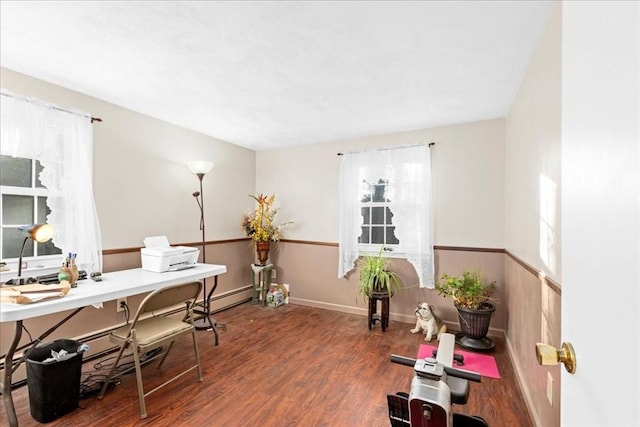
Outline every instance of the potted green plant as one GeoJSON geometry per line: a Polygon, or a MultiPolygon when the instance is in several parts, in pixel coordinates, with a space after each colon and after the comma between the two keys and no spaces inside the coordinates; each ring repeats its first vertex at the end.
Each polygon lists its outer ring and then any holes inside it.
{"type": "Polygon", "coordinates": [[[445,273],[436,285],[436,289],[439,295],[451,298],[458,312],[461,333],[456,335],[456,340],[461,346],[472,349],[484,351],[492,349],[495,345],[493,341],[487,337],[491,316],[495,309],[492,296],[495,290],[495,282],[488,283],[484,282],[481,272],[477,270],[464,270],[460,276],[451,276],[445,273]]]}
{"type": "Polygon", "coordinates": [[[360,272],[359,283],[359,292],[366,301],[375,293],[387,293],[391,296],[402,287],[400,277],[394,272],[387,270],[389,262],[387,258],[382,256],[383,247],[382,246],[376,255],[365,255],[358,260],[360,272]]]}
{"type": "Polygon", "coordinates": [[[368,322],[370,331],[375,321],[380,321],[383,332],[388,328],[389,314],[389,298],[402,288],[401,278],[396,273],[388,270],[388,259],[382,256],[383,245],[376,255],[365,255],[358,260],[360,272],[358,292],[368,304],[368,322]],[[377,302],[379,299],[382,304],[382,311],[381,316],[377,315],[377,302]]]}

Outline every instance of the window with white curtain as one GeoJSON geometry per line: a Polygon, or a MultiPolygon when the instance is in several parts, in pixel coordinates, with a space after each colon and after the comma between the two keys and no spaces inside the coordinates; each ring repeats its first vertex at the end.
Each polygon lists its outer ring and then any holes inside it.
{"type": "MultiPolygon", "coordinates": [[[[77,253],[76,263],[80,269],[95,272],[102,271],[102,249],[100,232],[93,192],[93,142],[91,115],[78,111],[70,111],[33,99],[24,98],[2,89],[0,93],[0,153],[3,157],[3,163],[17,168],[15,177],[3,177],[2,212],[18,214],[21,208],[16,203],[33,203],[33,215],[29,216],[30,206],[26,207],[28,212],[20,218],[2,218],[3,240],[5,232],[24,224],[12,223],[26,221],[33,223],[45,221],[55,227],[52,242],[52,252],[77,253]],[[5,185],[13,179],[32,179],[28,189],[17,189],[15,185],[5,185]],[[28,172],[20,168],[32,168],[28,172]]],[[[36,251],[33,256],[42,255],[36,251]]]]}
{"type": "Polygon", "coordinates": [[[429,146],[421,145],[357,151],[343,154],[340,181],[339,267],[338,277],[342,277],[354,268],[357,258],[365,253],[377,252],[382,245],[387,256],[406,258],[415,268],[421,287],[434,288],[434,265],[432,229],[431,170],[429,146]]]}

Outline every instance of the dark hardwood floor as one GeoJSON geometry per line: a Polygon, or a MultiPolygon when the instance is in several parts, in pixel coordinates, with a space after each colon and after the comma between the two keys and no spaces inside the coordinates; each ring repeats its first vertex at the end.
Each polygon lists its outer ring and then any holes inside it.
{"type": "MultiPolygon", "coordinates": [[[[414,357],[425,336],[408,333],[412,325],[392,321],[384,334],[378,324],[373,332],[368,330],[366,317],[294,305],[281,306],[275,309],[247,303],[219,313],[215,317],[229,328],[220,332],[220,346],[214,347],[212,332],[199,331],[198,335],[204,378],[202,383],[197,382],[195,373],[190,373],[146,398],[148,418],[141,421],[134,374],[128,375],[101,400],[91,397],[79,401],[81,408],[48,424],[48,426],[129,426],[138,425],[173,426],[389,426],[386,394],[409,390],[412,374],[412,368],[390,363],[389,358],[392,353],[414,357]]],[[[472,383],[468,405],[456,406],[454,411],[479,415],[485,418],[491,427],[532,425],[506,351],[504,339],[498,338],[494,352],[501,376],[500,380],[484,378],[481,384],[472,383]]],[[[167,372],[193,362],[193,352],[188,337],[170,354],[161,370],[150,364],[143,368],[147,390],[163,382],[167,372]]],[[[30,416],[27,386],[13,390],[20,426],[41,425],[30,416]]],[[[6,414],[2,406],[0,425],[7,425],[6,414]]],[[[85,370],[93,370],[94,361],[85,365],[85,370]]]]}

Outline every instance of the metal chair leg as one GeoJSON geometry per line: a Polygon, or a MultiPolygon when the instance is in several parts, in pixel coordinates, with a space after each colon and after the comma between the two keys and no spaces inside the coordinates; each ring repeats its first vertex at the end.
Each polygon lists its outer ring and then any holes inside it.
{"type": "Polygon", "coordinates": [[[137,350],[133,351],[136,374],[136,376],[139,398],[140,408],[141,414],[141,418],[144,419],[147,417],[145,399],[142,377],[141,369],[140,356],[137,350]]]}
{"type": "Polygon", "coordinates": [[[195,331],[195,329],[192,333],[193,343],[195,354],[197,366],[197,371],[198,381],[201,382],[203,381],[203,377],[202,373],[198,346],[195,331]]]}

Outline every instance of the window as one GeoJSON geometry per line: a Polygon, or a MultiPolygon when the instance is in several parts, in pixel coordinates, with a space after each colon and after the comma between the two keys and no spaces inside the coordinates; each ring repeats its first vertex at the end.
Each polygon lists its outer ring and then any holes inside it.
{"type": "MultiPolygon", "coordinates": [[[[0,259],[4,260],[18,258],[25,235],[18,230],[18,226],[46,222],[46,218],[50,211],[46,203],[48,191],[42,184],[39,178],[39,174],[43,168],[39,161],[25,158],[14,158],[3,155],[0,158],[0,193],[2,194],[0,214],[0,223],[2,227],[2,240],[0,248],[0,259]]],[[[39,257],[63,253],[50,241],[43,243],[38,243],[32,240],[28,240],[24,250],[24,257],[39,257]]]]}
{"type": "Polygon", "coordinates": [[[395,225],[393,225],[393,214],[390,208],[390,200],[387,196],[389,192],[389,181],[384,179],[380,179],[375,183],[371,184],[363,180],[363,190],[364,194],[360,201],[362,218],[361,234],[358,238],[358,243],[363,251],[376,251],[382,244],[387,251],[398,248],[400,242],[395,234],[395,225]]]}
{"type": "Polygon", "coordinates": [[[425,145],[378,149],[348,153],[343,156],[340,179],[339,246],[339,266],[338,277],[342,277],[354,268],[358,257],[367,252],[376,252],[383,246],[388,256],[403,257],[414,266],[420,286],[434,288],[434,279],[431,210],[431,172],[429,148],[425,145]]]}
{"type": "MultiPolygon", "coordinates": [[[[93,194],[93,129],[90,115],[77,111],[71,111],[34,99],[22,97],[0,88],[0,125],[1,194],[0,225],[2,229],[1,249],[3,259],[17,257],[24,238],[17,230],[17,226],[45,221],[54,227],[52,243],[42,245],[27,241],[25,256],[38,256],[38,268],[41,264],[46,268],[52,256],[61,253],[77,253],[77,266],[88,273],[102,271],[102,252],[100,231],[93,194]]],[[[10,265],[11,271],[0,273],[0,279],[6,280],[14,276],[17,269],[10,265]]],[[[52,266],[59,267],[57,261],[52,266]]]]}

